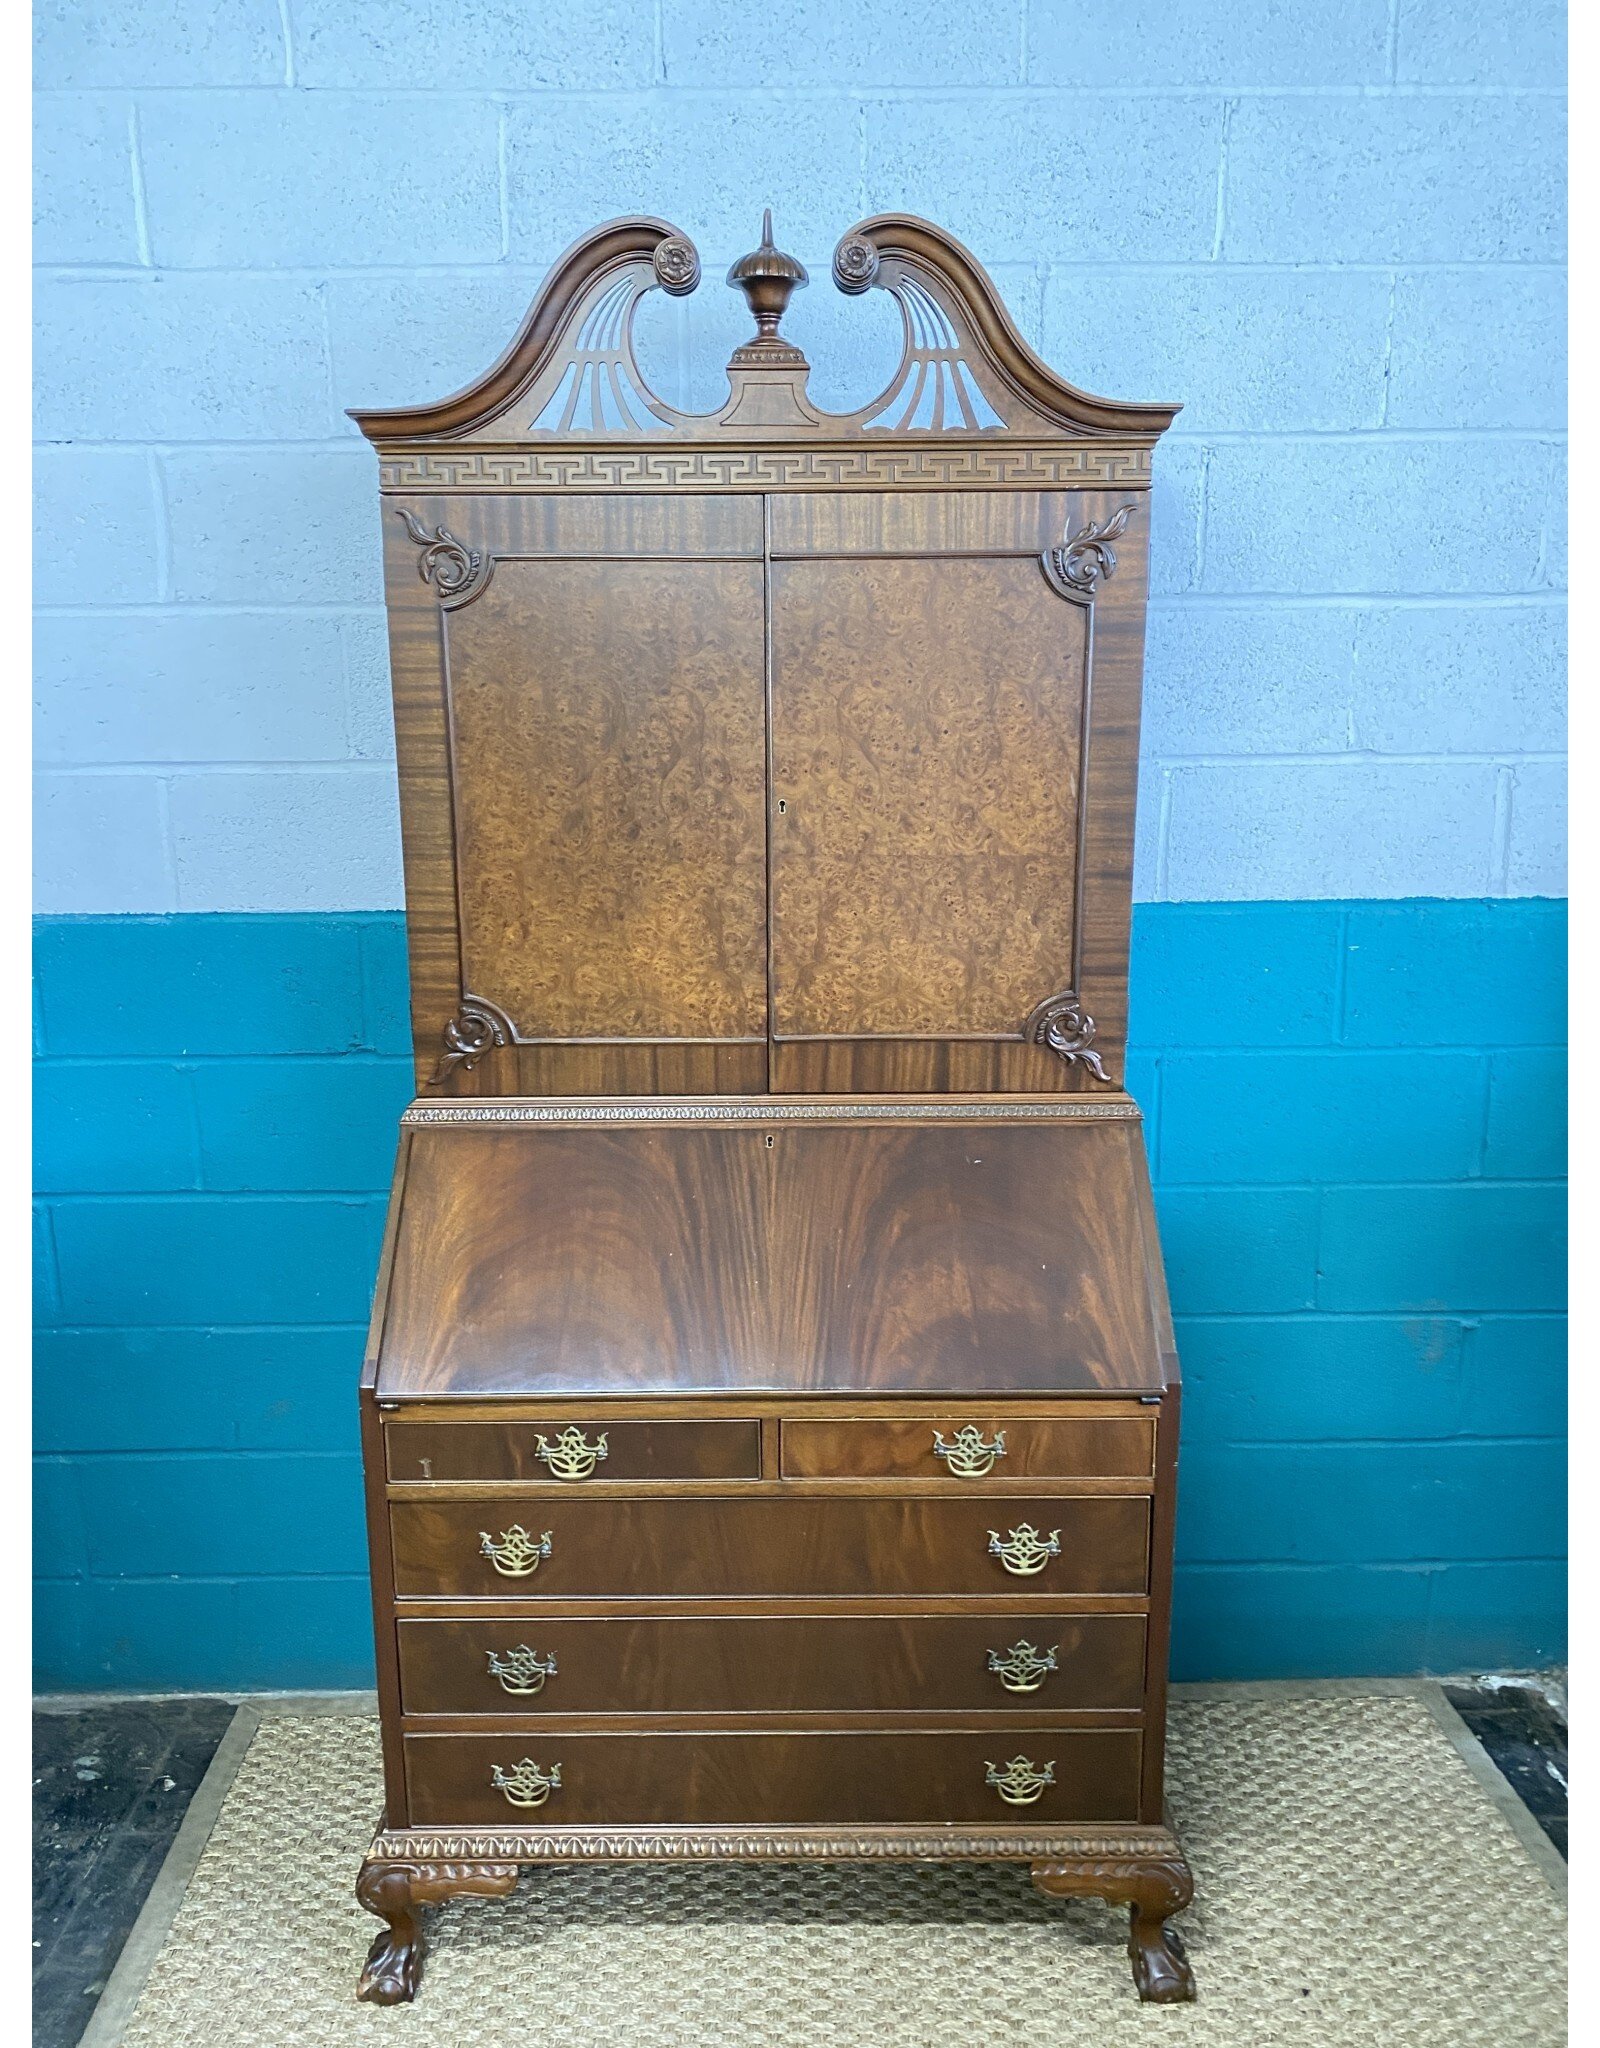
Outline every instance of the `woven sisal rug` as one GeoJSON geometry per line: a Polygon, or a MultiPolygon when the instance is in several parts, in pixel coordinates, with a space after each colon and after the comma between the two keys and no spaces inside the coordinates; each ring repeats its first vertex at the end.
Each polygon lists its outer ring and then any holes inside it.
{"type": "Polygon", "coordinates": [[[1200,1986],[1194,2007],[1141,2008],[1124,1959],[1124,1915],[1094,1901],[1053,1906],[1034,1893],[1021,1866],[578,1866],[525,1875],[511,1899],[452,1904],[435,1913],[423,1988],[414,2007],[380,2010],[355,2003],[355,1980],[375,1923],[354,1904],[351,1888],[380,1803],[376,1724],[351,1716],[267,1719],[255,1736],[124,2037],[125,2048],[423,2048],[682,2048],[747,2043],[752,2048],[1004,2048],[1170,2042],[1186,2048],[1540,2048],[1563,2041],[1563,1913],[1548,1884],[1422,1705],[1410,1698],[1249,1698],[1184,1700],[1173,1709],[1170,1786],[1173,1814],[1196,1873],[1197,1902],[1180,1920],[1200,1986]]]}

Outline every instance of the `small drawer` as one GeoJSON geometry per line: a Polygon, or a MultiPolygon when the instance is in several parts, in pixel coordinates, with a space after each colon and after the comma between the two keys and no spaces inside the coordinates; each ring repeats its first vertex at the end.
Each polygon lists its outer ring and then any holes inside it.
{"type": "Polygon", "coordinates": [[[1008,1717],[982,1732],[571,1734],[540,1727],[488,1735],[407,1735],[404,1744],[411,1825],[731,1825],[833,1823],[994,1823],[1023,1827],[1080,1822],[1133,1822],[1139,1814],[1141,1738],[1136,1730],[1070,1730],[1029,1726],[1008,1717]]]}
{"type": "Polygon", "coordinates": [[[817,1420],[784,1418],[781,1425],[781,1470],[785,1477],[812,1479],[878,1477],[949,1478],[955,1484],[990,1478],[1152,1478],[1156,1427],[1150,1411],[1081,1418],[993,1418],[969,1413],[949,1417],[817,1420]]]}
{"type": "Polygon", "coordinates": [[[669,1420],[541,1419],[536,1416],[507,1422],[390,1422],[386,1427],[388,1476],[392,1481],[501,1480],[548,1480],[572,1483],[649,1480],[751,1478],[760,1477],[760,1425],[756,1419],[669,1420]]]}
{"type": "Polygon", "coordinates": [[[598,1598],[623,1597],[986,1594],[1144,1594],[1147,1584],[1150,1502],[1147,1496],[928,1498],[778,1496],[708,1499],[584,1495],[575,1489],[571,1498],[406,1499],[389,1504],[396,1591],[400,1597],[598,1598]]]}
{"type": "Polygon", "coordinates": [[[1138,1710],[1144,1697],[1145,1620],[1137,1614],[868,1615],[593,1617],[544,1618],[537,1610],[527,1615],[465,1620],[403,1619],[398,1625],[402,1709],[410,1714],[715,1714],[1138,1710]]]}

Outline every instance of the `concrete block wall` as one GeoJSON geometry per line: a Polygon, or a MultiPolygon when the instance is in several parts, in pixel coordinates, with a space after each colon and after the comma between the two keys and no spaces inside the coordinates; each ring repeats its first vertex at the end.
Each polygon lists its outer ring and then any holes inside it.
{"type": "Polygon", "coordinates": [[[763,200],[814,276],[792,315],[827,403],[860,403],[894,361],[890,309],[834,294],[826,267],[838,233],[867,211],[910,206],[951,227],[995,270],[1029,340],[1076,381],[1113,395],[1186,401],[1160,462],[1139,895],[1162,900],[1561,893],[1562,9],[1543,0],[1136,0],[1092,21],[1060,0],[820,1],[752,10],[740,0],[617,0],[565,11],[498,0],[40,0],[39,19],[39,593],[42,616],[39,907],[49,913],[395,907],[401,901],[370,459],[343,408],[432,397],[482,371],[508,339],[544,267],[579,230],[624,210],[664,212],[698,239],[708,277],[690,311],[654,300],[644,325],[649,365],[669,395],[709,406],[741,317],[719,269],[750,244],[763,200]]]}
{"type": "MultiPolygon", "coordinates": [[[[1135,919],[1132,1084],[1143,1105],[1186,1384],[1175,1657],[1180,1676],[1280,1676],[1538,1662],[1559,1656],[1563,1638],[1562,907],[1549,902],[1140,905],[1135,919]],[[1500,991],[1492,1006],[1461,999],[1482,981],[1500,991]]],[[[398,1115],[409,1096],[402,922],[394,915],[63,919],[43,926],[39,949],[38,1655],[48,1685],[364,1684],[371,1662],[354,1393],[398,1115]]]]}
{"type": "Polygon", "coordinates": [[[349,1397],[405,1063],[399,857],[372,460],[343,409],[432,398],[476,376],[505,346],[546,266],[577,233],[618,212],[664,213],[699,242],[707,280],[690,302],[645,301],[640,352],[665,396],[710,408],[744,319],[720,272],[753,242],[763,203],[813,275],[790,315],[822,404],[853,406],[887,379],[899,328],[881,294],[847,302],[827,282],[832,243],[864,213],[910,207],[950,227],[992,269],[1028,340],[1074,381],[1114,396],[1186,401],[1159,455],[1137,880],[1135,1034],[1190,1381],[1178,1654],[1189,1675],[1410,1669],[1553,1655],[1559,1642],[1558,1018],[1564,873],[1564,9],[1539,0],[1134,0],[1094,14],[1060,0],[604,0],[565,10],[507,0],[37,0],[37,892],[40,921],[41,1667],[53,1682],[259,1685],[354,1681],[367,1667],[349,1397]]]}

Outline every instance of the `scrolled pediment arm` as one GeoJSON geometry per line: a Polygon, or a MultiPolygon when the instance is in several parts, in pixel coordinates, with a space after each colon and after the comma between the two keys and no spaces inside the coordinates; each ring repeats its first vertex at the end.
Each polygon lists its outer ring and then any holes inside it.
{"type": "Polygon", "coordinates": [[[369,441],[380,445],[432,436],[456,436],[490,422],[516,401],[537,377],[580,303],[599,281],[634,266],[650,265],[657,285],[676,297],[695,290],[701,270],[693,243],[675,227],[660,218],[640,216],[610,221],[572,244],[550,269],[513,341],[494,365],[470,386],[433,404],[382,410],[352,410],[349,414],[369,441]]]}
{"type": "Polygon", "coordinates": [[[1015,326],[992,282],[976,259],[956,239],[918,216],[884,213],[860,221],[839,240],[833,260],[833,280],[840,290],[853,296],[887,281],[886,266],[913,270],[934,281],[997,372],[1030,407],[1066,431],[1090,431],[1156,436],[1166,430],[1180,406],[1126,403],[1085,393],[1059,376],[1032,351],[1015,326]]]}

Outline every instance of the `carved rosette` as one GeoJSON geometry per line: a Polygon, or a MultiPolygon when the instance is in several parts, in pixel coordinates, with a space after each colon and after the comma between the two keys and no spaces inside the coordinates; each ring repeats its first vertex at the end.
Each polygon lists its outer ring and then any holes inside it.
{"type": "Polygon", "coordinates": [[[652,267],[657,283],[671,296],[684,296],[694,291],[700,279],[700,264],[698,254],[693,244],[686,236],[667,236],[658,243],[652,257],[652,267]]]}
{"type": "Polygon", "coordinates": [[[871,288],[877,277],[880,259],[876,245],[865,236],[851,235],[841,240],[836,248],[833,260],[833,276],[837,289],[849,295],[860,294],[871,288]]]}
{"type": "Polygon", "coordinates": [[[1095,1079],[1107,1083],[1110,1079],[1098,1054],[1091,1049],[1096,1031],[1095,1020],[1084,1011],[1077,993],[1069,990],[1041,1002],[1030,1015],[1023,1026],[1023,1035],[1027,1042],[1043,1046],[1054,1052],[1069,1065],[1080,1062],[1095,1079]]]}
{"type": "Polygon", "coordinates": [[[472,601],[487,585],[493,570],[493,558],[467,546],[440,523],[431,533],[407,507],[395,508],[413,542],[423,549],[418,566],[420,579],[432,584],[444,609],[456,609],[472,601]]]}
{"type": "Polygon", "coordinates": [[[442,1085],[458,1067],[470,1071],[481,1057],[492,1049],[504,1047],[516,1041],[515,1028],[503,1011],[483,998],[468,994],[463,997],[461,1008],[445,1027],[443,1034],[444,1049],[429,1084],[435,1086],[442,1085]]]}
{"type": "Polygon", "coordinates": [[[1102,523],[1091,521],[1069,535],[1061,546],[1046,550],[1040,560],[1046,578],[1059,595],[1078,602],[1095,597],[1100,578],[1114,575],[1117,564],[1114,542],[1125,532],[1134,509],[1131,503],[1123,506],[1102,523]]]}

